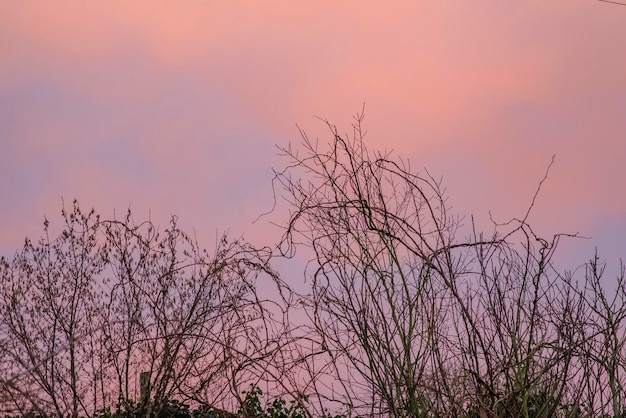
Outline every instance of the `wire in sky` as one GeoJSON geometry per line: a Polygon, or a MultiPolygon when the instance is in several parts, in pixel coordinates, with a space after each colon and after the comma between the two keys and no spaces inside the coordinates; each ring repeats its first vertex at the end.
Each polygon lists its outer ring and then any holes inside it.
{"type": "Polygon", "coordinates": [[[599,1],[615,4],[619,5],[626,6],[626,3],[622,3],[614,1],[608,0],[599,0],[599,1]]]}

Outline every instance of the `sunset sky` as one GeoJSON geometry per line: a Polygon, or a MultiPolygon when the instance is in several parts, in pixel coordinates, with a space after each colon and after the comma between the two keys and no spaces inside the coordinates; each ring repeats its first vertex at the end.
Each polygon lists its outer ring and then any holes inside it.
{"type": "Polygon", "coordinates": [[[474,214],[482,225],[488,225],[489,210],[498,221],[523,215],[553,155],[557,156],[530,220],[546,237],[558,232],[579,233],[592,239],[566,243],[562,249],[575,268],[598,247],[602,258],[613,264],[626,255],[626,192],[626,7],[595,0],[357,1],[0,1],[0,255],[11,255],[23,242],[24,236],[39,237],[44,214],[58,223],[62,198],[68,206],[74,198],[108,218],[131,207],[138,218],[164,223],[172,213],[179,216],[184,229],[194,228],[201,242],[210,247],[223,230],[263,245],[277,235],[269,217],[254,220],[273,206],[271,167],[281,167],[276,146],[300,141],[297,125],[322,142],[332,139],[317,116],[336,124],[340,132],[351,133],[352,117],[365,106],[366,143],[373,149],[389,150],[410,161],[414,170],[442,177],[453,210],[465,215],[474,214]]]}

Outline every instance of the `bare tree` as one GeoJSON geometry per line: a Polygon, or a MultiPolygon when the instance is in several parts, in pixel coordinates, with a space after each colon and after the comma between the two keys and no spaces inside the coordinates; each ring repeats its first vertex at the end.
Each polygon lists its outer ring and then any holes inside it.
{"type": "Polygon", "coordinates": [[[620,263],[620,270],[615,281],[608,281],[605,277],[605,267],[596,253],[592,259],[584,265],[584,277],[572,290],[581,301],[580,318],[572,328],[579,333],[580,343],[575,346],[576,361],[584,377],[579,399],[585,409],[595,416],[607,416],[622,417],[626,412],[624,396],[626,388],[626,284],[624,266],[620,263]]]}
{"type": "Polygon", "coordinates": [[[45,236],[36,245],[27,239],[22,250],[16,254],[12,261],[2,260],[2,284],[0,288],[0,313],[5,336],[5,347],[13,366],[4,370],[3,382],[5,392],[22,414],[33,409],[40,412],[52,411],[56,414],[76,416],[93,412],[85,402],[92,396],[90,380],[84,376],[93,376],[92,346],[89,342],[94,333],[94,319],[99,307],[99,296],[92,279],[103,270],[105,261],[99,251],[96,237],[98,218],[93,211],[84,214],[75,202],[70,213],[63,209],[64,230],[57,238],[51,239],[48,233],[49,221],[44,222],[45,236]]]}
{"type": "Polygon", "coordinates": [[[281,148],[287,168],[276,172],[275,183],[290,210],[280,247],[283,254],[291,257],[298,248],[310,255],[307,278],[311,284],[311,293],[302,297],[311,321],[311,338],[318,342],[308,362],[312,377],[325,383],[317,395],[339,403],[347,415],[534,417],[573,416],[607,412],[600,406],[603,397],[584,387],[599,372],[610,389],[614,417],[622,411],[621,362],[624,344],[622,296],[608,301],[593,273],[584,278],[582,289],[572,275],[559,273],[551,263],[561,238],[576,235],[558,234],[547,240],[537,235],[527,221],[548,171],[542,179],[523,217],[503,223],[493,223],[493,230],[485,235],[449,212],[441,183],[430,175],[415,174],[408,163],[387,153],[373,152],[365,146],[361,114],[356,116],[352,137],[341,136],[334,125],[327,122],[332,140],[327,146],[312,140],[301,130],[302,146],[281,148]],[[597,328],[581,325],[592,321],[597,328]]]}
{"type": "Polygon", "coordinates": [[[626,276],[623,265],[615,281],[607,283],[599,256],[573,271],[559,271],[552,262],[564,233],[543,239],[527,223],[551,163],[522,217],[494,224],[492,231],[478,232],[472,219],[451,214],[441,182],[428,173],[415,173],[407,161],[365,147],[362,115],[356,115],[352,137],[343,136],[327,121],[332,140],[325,146],[309,139],[303,130],[301,146],[281,148],[287,167],[275,173],[275,183],[289,210],[277,252],[222,235],[211,253],[181,229],[175,216],[162,231],[149,221],[136,222],[129,210],[123,219],[101,220],[93,210],[84,214],[75,201],[71,211],[62,210],[63,228],[56,238],[45,219],[43,238],[36,243],[28,240],[12,259],[0,258],[0,392],[1,413],[65,416],[94,415],[99,410],[155,416],[166,413],[170,402],[187,402],[215,416],[286,416],[302,418],[340,413],[346,416],[433,417],[568,417],[623,416],[625,412],[626,364],[626,276]],[[308,289],[299,292],[269,264],[275,256],[291,256],[302,250],[310,260],[305,272],[308,289]],[[260,396],[277,400],[265,411],[260,396]],[[297,407],[283,409],[285,396],[297,407]]]}
{"type": "Polygon", "coordinates": [[[284,393],[295,393],[293,385],[283,379],[297,361],[288,352],[293,340],[286,316],[288,298],[263,299],[257,290],[257,280],[262,280],[268,294],[273,294],[270,288],[280,285],[277,274],[269,266],[270,250],[254,248],[244,241],[220,237],[212,254],[201,248],[197,241],[182,231],[173,217],[168,228],[161,232],[149,222],[135,223],[130,210],[124,220],[100,220],[93,210],[85,215],[75,201],[71,212],[61,211],[65,223],[58,237],[50,238],[47,219],[44,227],[45,237],[35,244],[27,240],[23,249],[10,260],[2,259],[0,263],[0,328],[2,332],[0,359],[4,366],[0,380],[0,386],[7,399],[1,399],[7,412],[50,414],[61,416],[93,415],[100,408],[121,410],[129,406],[141,408],[146,415],[157,414],[163,405],[174,399],[219,410],[235,410],[243,403],[242,392],[258,385],[280,389],[284,393]],[[144,397],[140,400],[139,375],[147,376],[144,397]]]}
{"type": "Polygon", "coordinates": [[[453,289],[451,284],[465,267],[466,256],[463,250],[482,243],[457,241],[454,236],[460,221],[448,214],[441,185],[432,177],[412,174],[407,163],[391,160],[387,155],[371,152],[364,146],[360,115],[356,120],[353,140],[341,137],[334,126],[329,124],[333,138],[328,150],[323,150],[302,132],[304,153],[300,154],[290,147],[281,150],[292,161],[287,170],[277,173],[276,179],[284,189],[292,211],[282,242],[284,252],[294,251],[294,246],[302,243],[313,251],[312,293],[310,299],[311,315],[314,327],[335,368],[334,372],[344,391],[344,403],[358,414],[419,415],[440,408],[427,393],[435,391],[451,396],[450,379],[444,371],[448,353],[440,350],[443,325],[446,321],[447,298],[441,293],[453,289]],[[292,175],[295,170],[307,172],[307,181],[292,175]]]}
{"type": "Polygon", "coordinates": [[[269,379],[267,359],[279,346],[283,324],[270,318],[270,308],[279,304],[259,299],[256,288],[256,279],[260,274],[273,285],[277,275],[268,265],[269,253],[254,249],[246,243],[221,237],[213,255],[201,250],[196,241],[179,229],[175,217],[162,235],[149,223],[135,224],[129,214],[124,222],[106,222],[107,245],[113,276],[103,327],[106,351],[110,353],[112,369],[118,383],[117,398],[121,400],[137,397],[132,392],[138,369],[148,371],[150,376],[150,394],[154,405],[174,397],[222,408],[229,406],[227,401],[237,399],[249,383],[269,379]]]}

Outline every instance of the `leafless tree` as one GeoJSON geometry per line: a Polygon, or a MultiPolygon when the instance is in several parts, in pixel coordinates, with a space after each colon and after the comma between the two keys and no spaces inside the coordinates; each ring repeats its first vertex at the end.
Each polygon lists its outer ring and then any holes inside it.
{"type": "Polygon", "coordinates": [[[487,232],[478,231],[472,219],[450,213],[442,183],[427,172],[419,174],[404,160],[365,147],[362,114],[356,116],[352,136],[341,135],[329,122],[330,144],[319,144],[301,131],[302,145],[280,149],[287,166],[275,173],[275,188],[289,210],[277,252],[220,235],[212,252],[204,250],[193,236],[182,231],[175,216],[162,231],[149,221],[136,222],[129,210],[124,219],[101,219],[93,210],[85,214],[75,201],[71,210],[62,210],[63,225],[57,237],[45,219],[43,238],[36,243],[28,240],[12,259],[0,258],[0,413],[70,416],[93,415],[99,409],[123,410],[128,405],[146,415],[157,416],[170,400],[184,401],[230,417],[238,410],[245,416],[246,391],[262,389],[272,397],[286,397],[301,405],[297,417],[339,413],[348,416],[433,417],[617,417],[625,415],[626,363],[626,276],[623,265],[615,281],[605,279],[604,266],[597,255],[579,269],[560,271],[552,262],[565,233],[543,238],[527,222],[548,171],[521,217],[497,223],[487,232]],[[277,256],[293,256],[297,250],[309,257],[304,285],[280,277],[270,263],[277,256]]]}
{"type": "Polygon", "coordinates": [[[75,201],[71,212],[61,212],[65,223],[59,237],[49,238],[49,222],[45,221],[45,237],[36,244],[27,240],[24,248],[10,260],[2,259],[0,263],[0,325],[2,333],[0,359],[5,366],[0,382],[7,399],[1,399],[7,412],[50,414],[61,416],[93,415],[97,409],[108,407],[118,409],[128,402],[141,402],[146,414],[157,413],[161,405],[172,398],[218,409],[236,410],[243,400],[241,393],[252,385],[280,388],[283,393],[294,393],[294,387],[284,377],[297,361],[288,354],[292,336],[286,317],[288,298],[264,299],[257,290],[257,281],[262,280],[268,294],[279,294],[270,288],[279,286],[278,276],[269,265],[270,252],[266,249],[256,249],[244,241],[221,236],[213,253],[201,249],[196,240],[181,231],[174,216],[169,226],[161,232],[149,222],[135,222],[130,211],[123,220],[101,220],[93,210],[85,215],[75,201]],[[145,398],[139,399],[139,375],[145,372],[148,379],[145,398]]]}
{"type": "Polygon", "coordinates": [[[48,232],[49,224],[48,219],[44,223],[45,236],[36,245],[27,239],[22,250],[16,254],[12,261],[2,260],[2,282],[0,288],[0,312],[4,338],[5,353],[10,360],[11,366],[5,368],[2,380],[6,396],[12,400],[16,408],[22,413],[32,410],[44,412],[52,411],[56,414],[76,416],[93,412],[84,401],[93,395],[89,379],[84,379],[84,375],[93,376],[92,349],[93,323],[99,307],[99,296],[92,279],[103,270],[105,261],[98,251],[97,232],[98,217],[93,211],[84,214],[75,203],[71,211],[63,210],[64,230],[58,237],[51,239],[48,232]]]}
{"type": "Polygon", "coordinates": [[[272,286],[278,278],[268,263],[269,253],[254,249],[246,243],[221,237],[213,255],[201,250],[196,241],[179,229],[175,217],[167,229],[160,235],[151,223],[135,224],[129,214],[124,222],[106,222],[107,245],[113,276],[110,295],[103,324],[106,348],[112,360],[113,372],[118,383],[117,396],[121,400],[135,398],[133,382],[139,369],[150,372],[150,389],[152,400],[156,404],[172,397],[192,400],[202,404],[224,408],[229,400],[237,399],[249,383],[277,379],[269,377],[271,366],[268,361],[277,350],[284,335],[282,317],[277,321],[271,318],[270,312],[281,312],[279,303],[259,298],[255,283],[259,275],[272,286]]]}
{"type": "Polygon", "coordinates": [[[311,318],[345,396],[344,403],[358,414],[419,415],[439,408],[427,394],[436,390],[450,396],[450,378],[445,372],[448,353],[440,349],[448,314],[449,295],[443,294],[456,288],[451,285],[466,265],[466,249],[486,243],[457,241],[454,236],[460,222],[447,212],[444,195],[439,183],[429,175],[421,176],[412,173],[407,163],[392,160],[386,154],[372,153],[365,147],[359,115],[352,140],[341,137],[334,126],[329,124],[333,138],[327,151],[310,140],[303,131],[303,154],[289,147],[281,150],[292,161],[286,170],[277,173],[276,179],[284,190],[292,211],[282,242],[282,248],[288,254],[301,242],[313,251],[312,292],[310,296],[311,318]],[[306,172],[306,181],[293,175],[306,172]]]}
{"type": "Polygon", "coordinates": [[[361,114],[356,116],[352,136],[340,135],[335,126],[327,122],[331,138],[329,145],[312,140],[301,130],[302,145],[281,148],[287,167],[276,172],[275,183],[290,210],[280,247],[284,255],[293,256],[297,249],[310,255],[307,278],[311,282],[310,294],[302,296],[320,354],[309,357],[318,380],[324,382],[325,399],[337,401],[347,415],[434,416],[544,417],[607,413],[597,386],[586,388],[590,380],[605,381],[611,391],[612,415],[618,416],[623,409],[621,376],[624,340],[622,325],[624,314],[623,291],[609,301],[598,282],[594,262],[580,284],[574,275],[558,272],[551,261],[562,238],[577,235],[557,234],[547,240],[537,235],[527,222],[548,170],[523,216],[503,223],[493,222],[493,230],[483,234],[448,211],[442,183],[427,173],[417,175],[406,161],[366,148],[361,114]]]}

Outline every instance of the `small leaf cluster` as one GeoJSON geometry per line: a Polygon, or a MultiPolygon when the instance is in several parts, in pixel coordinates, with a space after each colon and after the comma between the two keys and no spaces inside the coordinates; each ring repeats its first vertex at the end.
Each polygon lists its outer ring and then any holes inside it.
{"type": "MultiPolygon", "coordinates": [[[[109,407],[97,411],[93,418],[137,418],[141,417],[160,418],[230,418],[234,417],[257,418],[307,418],[308,415],[303,405],[293,400],[288,402],[282,398],[275,398],[264,405],[262,401],[263,392],[259,387],[251,385],[250,389],[242,392],[245,396],[237,412],[233,414],[206,406],[201,406],[193,410],[186,404],[177,400],[165,400],[158,408],[153,405],[149,412],[146,405],[136,403],[130,400],[124,402],[114,411],[109,407]]],[[[343,418],[340,416],[332,417],[328,415],[323,418],[343,418]]]]}
{"type": "Polygon", "coordinates": [[[254,418],[306,418],[307,414],[302,405],[292,400],[289,404],[283,398],[278,398],[267,404],[264,409],[260,398],[263,394],[262,390],[255,386],[251,386],[250,390],[243,392],[246,396],[238,412],[239,416],[254,418]]]}

